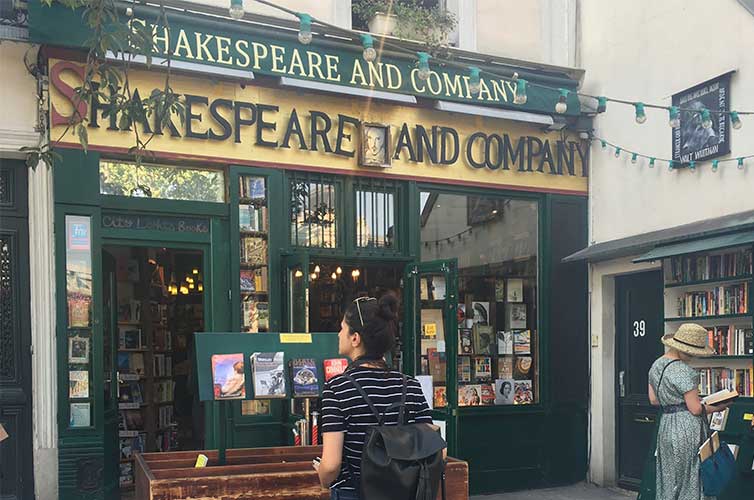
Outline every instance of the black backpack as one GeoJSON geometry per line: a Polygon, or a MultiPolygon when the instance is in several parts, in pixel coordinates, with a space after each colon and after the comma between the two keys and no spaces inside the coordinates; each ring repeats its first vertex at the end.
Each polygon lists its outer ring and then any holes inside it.
{"type": "MultiPolygon", "coordinates": [[[[346,371],[345,376],[356,388],[378,420],[378,425],[367,429],[361,460],[360,485],[361,500],[435,500],[440,486],[442,487],[442,498],[445,499],[444,467],[443,450],[447,445],[437,430],[425,423],[407,424],[407,415],[404,414],[408,382],[404,374],[401,402],[390,406],[380,415],[366,393],[354,378],[346,371]],[[383,425],[385,414],[396,406],[400,407],[398,425],[390,426],[383,425]]],[[[353,478],[354,472],[349,470],[353,478]]]]}

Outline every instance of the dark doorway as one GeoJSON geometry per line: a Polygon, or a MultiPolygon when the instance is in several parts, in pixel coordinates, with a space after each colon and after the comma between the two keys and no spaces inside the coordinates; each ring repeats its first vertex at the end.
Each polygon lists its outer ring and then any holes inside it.
{"type": "Polygon", "coordinates": [[[616,278],[616,349],[617,443],[618,483],[622,487],[638,490],[644,465],[651,442],[657,411],[650,404],[648,398],[648,371],[653,362],[663,351],[660,339],[663,333],[663,286],[661,271],[649,271],[616,278]]]}
{"type": "Polygon", "coordinates": [[[104,253],[113,261],[114,273],[113,282],[115,292],[112,297],[113,330],[111,339],[118,381],[117,402],[117,426],[109,432],[117,432],[120,487],[126,491],[133,488],[133,457],[135,452],[194,450],[204,449],[204,411],[195,392],[192,346],[194,333],[204,331],[205,308],[205,271],[203,267],[203,253],[198,250],[117,246],[107,246],[104,253]]]}

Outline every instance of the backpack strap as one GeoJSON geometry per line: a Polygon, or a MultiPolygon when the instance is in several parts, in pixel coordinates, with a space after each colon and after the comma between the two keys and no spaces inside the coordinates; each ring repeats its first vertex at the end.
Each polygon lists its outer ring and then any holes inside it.
{"type": "Polygon", "coordinates": [[[399,408],[399,418],[398,422],[400,426],[405,423],[405,411],[408,381],[406,376],[402,373],[402,394],[400,403],[395,403],[389,406],[380,414],[366,393],[357,381],[353,378],[351,374],[347,371],[342,375],[353,384],[372,412],[378,420],[378,425],[382,427],[387,412],[397,407],[399,408]]]}

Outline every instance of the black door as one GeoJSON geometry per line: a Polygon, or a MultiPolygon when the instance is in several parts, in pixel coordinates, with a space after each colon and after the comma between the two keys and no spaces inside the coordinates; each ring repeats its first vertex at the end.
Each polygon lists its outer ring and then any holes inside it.
{"type": "Polygon", "coordinates": [[[617,446],[618,484],[623,487],[638,490],[644,465],[651,442],[657,410],[650,405],[648,398],[648,371],[653,362],[663,351],[660,339],[663,333],[663,290],[662,275],[660,271],[651,271],[616,278],[616,330],[617,362],[616,366],[617,420],[617,446]]]}
{"type": "Polygon", "coordinates": [[[4,500],[33,498],[32,438],[31,335],[30,327],[29,262],[27,205],[26,168],[23,162],[0,160],[0,248],[0,423],[9,437],[0,443],[0,497],[4,500]]]}

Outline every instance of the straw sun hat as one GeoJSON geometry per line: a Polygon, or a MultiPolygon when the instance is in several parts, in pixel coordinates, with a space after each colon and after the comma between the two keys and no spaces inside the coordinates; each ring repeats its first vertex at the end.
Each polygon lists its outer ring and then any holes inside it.
{"type": "Polygon", "coordinates": [[[668,347],[672,348],[691,356],[710,356],[715,354],[714,350],[708,346],[708,335],[707,331],[703,326],[692,323],[686,323],[681,325],[674,334],[668,334],[662,337],[662,343],[668,347]]]}

